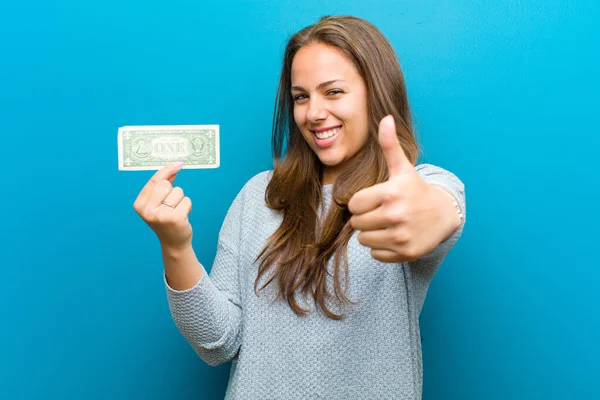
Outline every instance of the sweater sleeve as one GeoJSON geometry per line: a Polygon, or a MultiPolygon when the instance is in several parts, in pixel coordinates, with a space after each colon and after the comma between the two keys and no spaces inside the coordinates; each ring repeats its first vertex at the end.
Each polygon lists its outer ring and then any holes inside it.
{"type": "Polygon", "coordinates": [[[202,359],[211,366],[216,366],[231,360],[236,357],[241,344],[242,334],[242,307],[238,278],[240,239],[245,187],[236,197],[229,209],[219,233],[216,257],[209,275],[203,267],[203,276],[195,286],[186,290],[175,290],[168,285],[164,271],[163,277],[166,288],[168,303],[174,321],[179,331],[202,359]]]}
{"type": "Polygon", "coordinates": [[[423,256],[429,260],[433,259],[440,262],[446,255],[458,240],[462,233],[466,220],[466,200],[464,184],[456,175],[442,168],[429,164],[422,164],[417,167],[417,171],[423,180],[429,184],[433,184],[442,186],[450,191],[457,200],[463,216],[462,224],[446,239],[442,242],[430,254],[423,256]]]}
{"type": "Polygon", "coordinates": [[[458,177],[452,173],[442,168],[429,164],[421,164],[416,167],[419,174],[424,181],[430,184],[442,186],[450,191],[456,198],[463,216],[463,222],[447,239],[442,242],[430,253],[425,255],[414,261],[408,263],[412,284],[414,291],[414,300],[415,312],[420,315],[430,283],[435,273],[446,256],[460,237],[467,219],[465,189],[464,185],[458,177]]]}
{"type": "Polygon", "coordinates": [[[419,315],[422,308],[428,288],[432,280],[435,273],[448,253],[458,240],[462,234],[466,220],[466,200],[464,184],[456,175],[442,168],[429,164],[422,164],[417,166],[417,171],[423,180],[429,184],[434,184],[442,186],[447,189],[454,195],[457,200],[463,216],[462,224],[446,239],[437,246],[431,253],[427,254],[412,262],[408,263],[412,278],[412,282],[415,290],[415,306],[419,315]]]}

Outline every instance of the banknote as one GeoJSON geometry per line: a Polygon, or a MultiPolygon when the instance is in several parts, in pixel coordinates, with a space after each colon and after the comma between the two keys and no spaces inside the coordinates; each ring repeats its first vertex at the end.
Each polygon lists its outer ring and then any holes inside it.
{"type": "Polygon", "coordinates": [[[161,125],[159,126],[123,126],[118,129],[118,169],[125,171],[150,170],[157,170],[170,163],[179,161],[183,162],[183,168],[218,168],[220,163],[219,132],[219,125],[161,125]]]}

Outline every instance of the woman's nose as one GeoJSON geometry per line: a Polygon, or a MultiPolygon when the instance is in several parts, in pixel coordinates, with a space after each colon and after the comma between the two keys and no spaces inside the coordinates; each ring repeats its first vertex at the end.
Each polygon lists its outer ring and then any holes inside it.
{"type": "Polygon", "coordinates": [[[327,110],[322,101],[318,99],[311,98],[307,112],[307,118],[310,122],[314,123],[320,120],[326,119],[327,115],[327,110]]]}

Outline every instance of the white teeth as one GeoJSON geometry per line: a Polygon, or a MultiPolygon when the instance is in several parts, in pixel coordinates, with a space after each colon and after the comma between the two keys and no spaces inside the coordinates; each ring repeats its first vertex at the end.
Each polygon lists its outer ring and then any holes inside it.
{"type": "Polygon", "coordinates": [[[330,137],[336,134],[340,131],[341,127],[337,127],[337,128],[332,129],[322,132],[315,132],[317,138],[321,139],[325,139],[330,137]]]}

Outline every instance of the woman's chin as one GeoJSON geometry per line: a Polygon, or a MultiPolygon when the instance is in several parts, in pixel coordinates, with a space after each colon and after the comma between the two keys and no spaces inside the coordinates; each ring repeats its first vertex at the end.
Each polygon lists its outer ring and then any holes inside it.
{"type": "Polygon", "coordinates": [[[325,168],[334,168],[338,167],[341,163],[341,160],[337,159],[325,158],[320,158],[321,163],[322,163],[325,168]]]}
{"type": "Polygon", "coordinates": [[[316,152],[316,154],[322,164],[327,167],[335,167],[342,163],[343,159],[339,154],[331,149],[325,149],[316,152]]]}
{"type": "Polygon", "coordinates": [[[344,167],[344,160],[341,158],[324,158],[326,157],[320,159],[323,165],[325,176],[327,181],[329,181],[325,183],[333,183],[338,175],[341,173],[344,167]]]}

